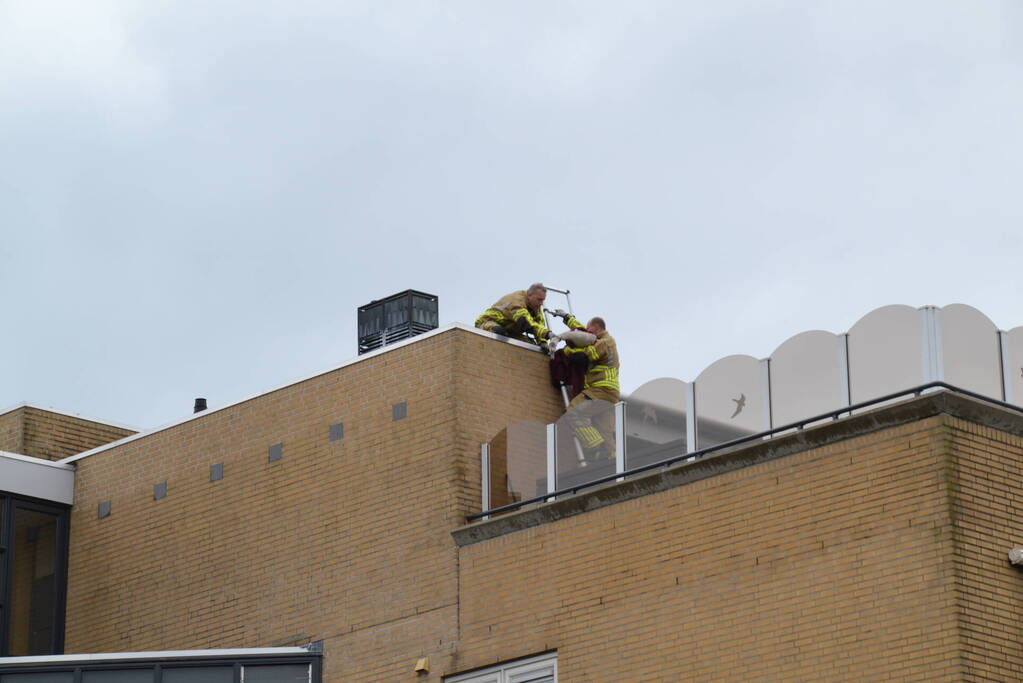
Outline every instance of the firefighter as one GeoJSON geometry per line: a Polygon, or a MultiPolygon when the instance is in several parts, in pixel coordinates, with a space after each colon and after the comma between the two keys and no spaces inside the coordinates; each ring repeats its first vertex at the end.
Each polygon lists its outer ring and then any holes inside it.
{"type": "MultiPolygon", "coordinates": [[[[564,352],[572,361],[587,366],[583,391],[570,402],[568,412],[575,415],[573,427],[585,450],[593,458],[612,458],[614,453],[613,424],[613,413],[610,408],[620,400],[619,361],[615,340],[607,331],[604,319],[600,317],[593,317],[584,329],[597,337],[593,344],[582,347],[565,346],[564,352]]],[[[560,316],[569,326],[575,319],[566,314],[560,316]]]]}
{"type": "Polygon", "coordinates": [[[475,320],[475,327],[521,341],[533,341],[540,346],[546,344],[550,337],[550,331],[546,324],[543,313],[543,305],[548,290],[542,283],[534,283],[526,290],[518,290],[502,297],[475,320]],[[532,340],[526,338],[526,334],[532,335],[532,340]]]}

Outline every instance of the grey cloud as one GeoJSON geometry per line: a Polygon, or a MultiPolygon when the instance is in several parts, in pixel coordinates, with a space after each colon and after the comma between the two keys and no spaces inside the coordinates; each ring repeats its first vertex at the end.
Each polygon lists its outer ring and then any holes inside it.
{"type": "Polygon", "coordinates": [[[193,395],[208,394],[212,404],[234,399],[353,356],[355,307],[408,286],[440,294],[442,321],[470,321],[498,295],[537,279],[571,289],[579,313],[605,315],[621,347],[626,390],[661,374],[689,379],[725,353],[767,354],[789,335],[811,327],[840,331],[878,304],[971,302],[1005,328],[1019,324],[1014,272],[1023,140],[1014,114],[1023,104],[1019,3],[749,2],[715,3],[514,3],[189,3],[7,4],[26,20],[0,29],[0,284],[18,332],[0,341],[0,406],[30,400],[146,426],[187,413],[193,395]],[[667,333],[680,342],[653,354],[650,340],[667,333]]]}

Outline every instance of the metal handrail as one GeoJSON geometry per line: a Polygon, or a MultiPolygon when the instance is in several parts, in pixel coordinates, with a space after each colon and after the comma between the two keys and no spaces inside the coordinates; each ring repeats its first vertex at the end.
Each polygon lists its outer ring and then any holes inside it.
{"type": "Polygon", "coordinates": [[[493,515],[518,509],[524,506],[552,499],[567,494],[573,494],[581,490],[651,470],[666,467],[681,461],[698,460],[711,453],[753,441],[761,440],[777,433],[794,429],[802,430],[807,424],[827,419],[837,420],[844,414],[912,394],[918,396],[928,389],[939,388],[948,390],[1022,413],[1023,407],[1012,404],[940,381],[934,381],[916,387],[889,394],[767,430],[735,439],[702,449],[676,456],[638,467],[598,478],[587,482],[469,515],[465,518],[470,522],[493,515]]]}

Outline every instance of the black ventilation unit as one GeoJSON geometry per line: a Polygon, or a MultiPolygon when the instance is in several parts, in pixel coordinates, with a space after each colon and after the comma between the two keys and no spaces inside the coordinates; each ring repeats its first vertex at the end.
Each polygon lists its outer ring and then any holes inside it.
{"type": "Polygon", "coordinates": [[[374,301],[358,308],[358,354],[362,354],[434,329],[438,328],[438,300],[437,296],[410,289],[380,300],[374,301]]]}

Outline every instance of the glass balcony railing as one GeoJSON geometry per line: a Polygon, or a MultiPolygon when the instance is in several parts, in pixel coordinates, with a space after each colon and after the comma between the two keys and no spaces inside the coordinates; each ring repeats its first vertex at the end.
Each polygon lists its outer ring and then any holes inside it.
{"type": "Polygon", "coordinates": [[[791,429],[812,426],[812,418],[828,420],[905,398],[921,385],[930,390],[952,388],[1015,406],[1023,406],[1023,326],[1002,332],[979,310],[957,303],[943,307],[884,306],[864,316],[844,334],[816,330],[800,333],[783,342],[767,359],[735,354],[712,363],[692,383],[665,377],[645,383],[618,405],[591,400],[567,411],[555,424],[516,423],[483,446],[486,473],[482,514],[523,501],[542,502],[556,492],[572,492],[590,484],[614,481],[617,475],[666,461],[676,462],[719,445],[774,436],[791,429]]]}

